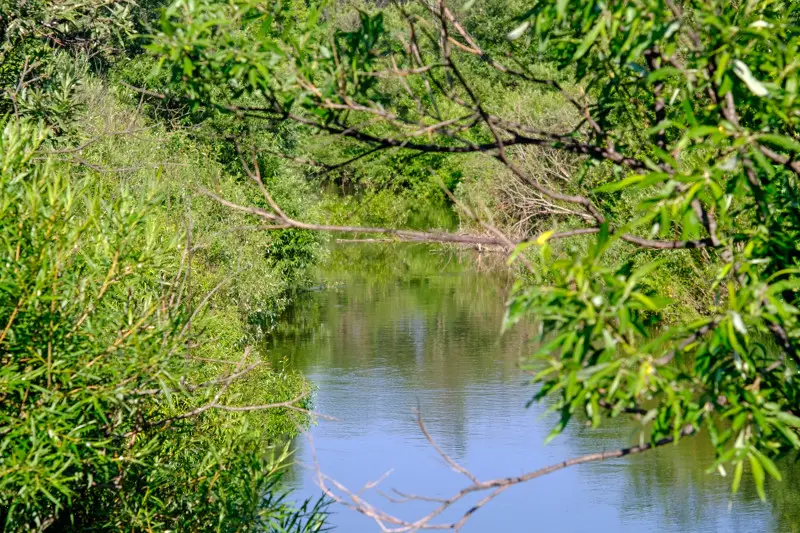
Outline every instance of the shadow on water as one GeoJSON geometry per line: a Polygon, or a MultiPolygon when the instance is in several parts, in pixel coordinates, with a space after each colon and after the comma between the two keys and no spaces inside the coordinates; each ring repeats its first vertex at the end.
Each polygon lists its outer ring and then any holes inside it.
{"type": "MultiPolygon", "coordinates": [[[[322,470],[354,490],[394,469],[382,487],[446,497],[464,484],[426,444],[411,411],[419,405],[430,431],[446,451],[482,478],[514,475],[577,455],[628,446],[639,440],[637,423],[617,419],[596,430],[577,425],[546,447],[542,444],[554,421],[543,414],[547,405],[523,408],[533,391],[518,363],[532,351],[532,326],[526,324],[500,335],[504,306],[512,280],[491,256],[452,252],[420,245],[347,245],[334,248],[329,261],[319,275],[321,288],[304,294],[281,320],[268,345],[271,356],[303,371],[318,387],[314,408],[341,421],[322,421],[310,431],[322,470]]],[[[749,483],[731,501],[728,478],[705,472],[713,460],[713,451],[705,439],[695,438],[645,454],[568,469],[510,490],[474,516],[464,531],[651,532],[800,532],[800,467],[787,463],[785,480],[769,486],[770,503],[762,505],[749,483]]],[[[345,533],[379,531],[374,522],[343,508],[335,509],[331,522],[345,533]]],[[[287,478],[302,497],[319,495],[312,471],[297,465],[287,478]]],[[[374,494],[371,501],[409,519],[426,509],[416,504],[393,505],[374,494]]],[[[312,464],[312,450],[306,438],[297,439],[295,456],[300,464],[312,464]]],[[[464,507],[455,510],[445,520],[465,511],[464,507]]]]}

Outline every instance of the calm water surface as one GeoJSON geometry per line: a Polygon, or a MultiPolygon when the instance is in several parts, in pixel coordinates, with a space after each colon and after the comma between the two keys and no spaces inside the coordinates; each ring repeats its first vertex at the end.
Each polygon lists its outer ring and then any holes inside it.
{"type": "MultiPolygon", "coordinates": [[[[281,322],[268,347],[273,358],[300,369],[316,384],[315,410],[341,420],[320,422],[311,432],[319,464],[327,474],[354,490],[392,470],[380,487],[433,496],[448,496],[466,484],[429,446],[417,426],[412,412],[418,405],[432,434],[449,454],[481,478],[515,475],[577,455],[636,444],[640,430],[634,422],[611,421],[598,431],[576,426],[546,446],[542,444],[555,420],[543,415],[547,405],[524,406],[534,390],[518,365],[533,350],[531,325],[500,334],[504,305],[511,283],[505,275],[468,255],[449,254],[422,246],[347,245],[333,250],[330,263],[320,274],[321,287],[304,295],[281,322]]],[[[697,532],[744,533],[800,531],[800,469],[790,464],[784,482],[770,486],[770,503],[761,503],[747,482],[731,502],[728,478],[705,472],[714,455],[702,439],[685,439],[681,444],[630,457],[574,467],[511,489],[474,515],[464,532],[540,531],[545,532],[697,532]]],[[[319,496],[312,469],[302,467],[313,463],[311,443],[303,437],[296,440],[298,465],[288,478],[301,497],[319,496]]],[[[380,531],[369,519],[336,505],[330,522],[342,533],[380,531]]],[[[373,491],[371,501],[405,518],[418,518],[427,507],[421,504],[392,504],[373,491]]],[[[467,502],[442,519],[453,519],[469,508],[467,502]]]]}

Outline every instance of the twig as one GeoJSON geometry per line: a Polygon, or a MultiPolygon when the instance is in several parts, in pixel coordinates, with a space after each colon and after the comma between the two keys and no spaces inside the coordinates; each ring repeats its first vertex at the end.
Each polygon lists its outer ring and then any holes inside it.
{"type": "MultiPolygon", "coordinates": [[[[391,490],[401,498],[394,498],[381,491],[376,492],[392,503],[425,502],[438,504],[434,509],[415,520],[404,519],[379,508],[364,499],[363,490],[356,492],[350,490],[341,483],[323,473],[321,469],[311,435],[307,433],[316,472],[316,480],[321,489],[328,497],[350,509],[373,519],[384,533],[401,533],[425,530],[444,530],[459,531],[477,511],[509,488],[550,474],[569,467],[637,454],[675,442],[676,435],[672,435],[651,443],[646,443],[604,452],[587,454],[563,461],[517,476],[502,477],[483,481],[453,459],[439,447],[428,431],[417,409],[417,422],[426,439],[454,470],[467,478],[469,483],[449,497],[442,498],[406,493],[393,489],[391,490]],[[434,520],[447,510],[468,496],[476,493],[485,493],[484,497],[462,514],[457,520],[449,522],[435,522],[434,520]]],[[[696,431],[692,425],[686,425],[677,434],[677,438],[693,435],[696,431]]],[[[386,473],[379,480],[368,483],[364,487],[377,487],[380,481],[386,478],[386,473]]]]}

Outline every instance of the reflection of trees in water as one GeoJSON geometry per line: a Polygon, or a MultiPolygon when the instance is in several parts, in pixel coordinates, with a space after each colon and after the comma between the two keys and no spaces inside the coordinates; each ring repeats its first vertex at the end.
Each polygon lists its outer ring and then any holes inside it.
{"type": "MultiPolygon", "coordinates": [[[[767,483],[768,495],[772,509],[760,501],[751,480],[746,475],[738,494],[732,497],[730,489],[732,471],[724,478],[716,471],[709,473],[708,469],[714,462],[714,452],[707,435],[701,433],[694,437],[685,438],[677,445],[669,445],[647,453],[605,463],[593,463],[582,467],[582,476],[590,484],[612,495],[622,521],[634,520],[646,512],[651,521],[661,525],[653,531],[718,531],[719,524],[728,523],[730,527],[725,533],[773,531],[780,532],[800,530],[786,524],[799,524],[800,510],[794,503],[800,503],[800,488],[796,485],[800,477],[800,467],[793,472],[788,471],[783,484],[767,483]],[[770,529],[763,529],[770,522],[769,515],[773,515],[778,524],[770,529]],[[787,494],[786,487],[795,487],[792,495],[787,494]]],[[[562,437],[568,440],[574,454],[578,455],[630,446],[638,441],[640,426],[634,421],[621,418],[617,420],[606,420],[601,428],[577,427],[562,437]]]]}
{"type": "Polygon", "coordinates": [[[387,252],[366,255],[347,253],[349,270],[334,269],[325,278],[336,283],[337,289],[306,293],[288,313],[268,345],[274,358],[286,357],[301,370],[335,364],[339,368],[364,368],[365,364],[392,367],[401,377],[422,381],[428,386],[448,388],[465,386],[474,380],[480,380],[488,369],[496,370],[499,362],[504,370],[514,370],[521,354],[522,329],[518,329],[498,340],[498,335],[503,316],[507,285],[503,275],[488,277],[466,269],[464,263],[467,259],[456,254],[452,257],[431,253],[428,247],[408,247],[395,251],[391,262],[386,257],[387,252]],[[374,262],[402,263],[403,267],[382,268],[374,262]],[[496,351],[510,347],[499,361],[496,351]],[[361,268],[365,259],[371,268],[361,268]]]}
{"type": "MultiPolygon", "coordinates": [[[[304,372],[335,370],[370,377],[370,368],[390,377],[379,383],[381,397],[391,399],[391,409],[410,411],[409,391],[416,391],[431,431],[456,460],[464,456],[470,414],[467,409],[484,386],[494,393],[519,379],[518,360],[530,351],[524,326],[498,336],[509,280],[501,274],[489,276],[473,271],[470,258],[457,254],[432,254],[427,247],[350,246],[333,252],[332,262],[323,279],[335,288],[305,294],[285,317],[271,342],[273,356],[284,357],[304,372]]],[[[647,513],[659,531],[695,531],[729,522],[732,531],[758,531],[772,508],[776,523],[774,531],[800,532],[800,466],[787,465],[784,483],[769,483],[770,506],[761,505],[748,476],[728,512],[730,479],[705,472],[715,459],[706,435],[627,459],[580,466],[581,480],[605,493],[597,498],[616,507],[623,522],[647,513]]],[[[609,420],[598,430],[577,426],[563,436],[573,456],[628,446],[639,440],[635,421],[609,420]]],[[[353,408],[361,414],[359,423],[366,427],[387,416],[379,405],[364,405],[353,408]]],[[[409,435],[417,431],[409,414],[407,427],[392,427],[409,435]]],[[[361,400],[344,393],[334,400],[343,403],[361,400]]]]}
{"type": "Polygon", "coordinates": [[[794,454],[782,459],[777,465],[783,474],[782,482],[768,481],[768,501],[772,509],[776,525],[773,531],[784,533],[800,533],[800,454],[794,454]]]}
{"type": "MultiPolygon", "coordinates": [[[[392,376],[382,385],[381,398],[397,396],[392,409],[407,410],[409,425],[413,424],[411,409],[415,390],[432,431],[439,435],[444,446],[457,457],[465,452],[465,434],[468,421],[467,400],[477,387],[501,383],[516,375],[519,358],[525,354],[525,333],[522,327],[499,337],[508,289],[508,277],[501,271],[490,277],[473,270],[471,253],[432,253],[433,247],[395,246],[352,246],[335,249],[323,280],[334,288],[304,294],[287,313],[268,344],[273,358],[283,358],[305,373],[334,369],[355,374],[355,379],[372,369],[380,369],[380,375],[392,376]]],[[[362,425],[368,426],[385,416],[386,406],[366,405],[359,410],[362,425]]],[[[335,401],[346,403],[355,399],[343,394],[335,401]]]]}

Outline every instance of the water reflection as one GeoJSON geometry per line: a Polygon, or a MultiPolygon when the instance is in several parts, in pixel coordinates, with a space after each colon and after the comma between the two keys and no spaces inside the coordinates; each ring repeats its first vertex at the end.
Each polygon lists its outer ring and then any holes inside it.
{"type": "MultiPolygon", "coordinates": [[[[268,348],[273,356],[301,369],[320,388],[314,402],[318,411],[340,418],[339,422],[322,421],[312,432],[320,463],[326,473],[354,489],[394,468],[385,487],[446,497],[464,484],[425,443],[411,412],[419,404],[430,430],[443,447],[481,478],[513,475],[577,455],[626,446],[639,440],[636,423],[612,421],[597,431],[577,425],[547,447],[541,444],[552,426],[552,419],[541,417],[546,405],[523,409],[532,392],[517,364],[531,349],[529,327],[523,326],[499,336],[503,306],[511,281],[501,271],[476,269],[473,256],[446,253],[422,246],[348,246],[334,249],[329,266],[320,275],[326,287],[305,295],[282,321],[268,348]]],[[[688,439],[679,444],[637,456],[572,468],[511,490],[473,517],[465,531],[652,532],[662,531],[735,532],[797,531],[800,469],[793,467],[783,483],[770,486],[771,504],[761,504],[749,483],[732,502],[727,478],[705,472],[714,455],[704,439],[688,439]]],[[[343,532],[378,531],[368,519],[341,508],[331,520],[343,532]]],[[[318,495],[311,471],[296,471],[292,481],[302,497],[318,495]]],[[[296,455],[301,463],[311,463],[311,447],[301,438],[296,455]]],[[[402,516],[413,517],[425,507],[413,505],[404,509],[381,503],[402,516]]]]}

